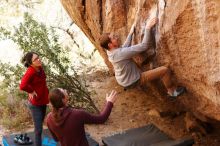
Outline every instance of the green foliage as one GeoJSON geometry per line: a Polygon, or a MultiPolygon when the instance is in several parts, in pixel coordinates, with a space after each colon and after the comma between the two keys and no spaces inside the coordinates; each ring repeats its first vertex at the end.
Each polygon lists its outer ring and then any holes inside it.
{"type": "Polygon", "coordinates": [[[0,61],[0,71],[1,75],[3,78],[3,82],[0,84],[1,92],[6,92],[9,94],[7,95],[12,95],[16,97],[24,98],[25,97],[24,93],[19,91],[18,88],[19,83],[22,76],[22,73],[25,71],[23,67],[19,65],[13,66],[7,63],[1,63],[0,61]]]}
{"type": "MultiPolygon", "coordinates": [[[[43,24],[36,21],[29,15],[25,13],[24,18],[24,22],[20,24],[18,28],[14,27],[14,30],[7,30],[4,28],[0,28],[0,39],[10,39],[14,41],[20,48],[20,49],[24,54],[30,51],[34,51],[38,53],[44,65],[43,67],[47,76],[47,81],[49,89],[56,87],[66,88],[69,93],[70,99],[71,99],[70,104],[76,107],[81,107],[85,108],[90,111],[98,111],[90,98],[90,94],[86,88],[85,82],[77,73],[74,69],[70,62],[69,53],[69,48],[62,48],[58,42],[58,37],[55,32],[52,28],[48,28],[43,24]]],[[[9,64],[0,63],[0,74],[4,77],[2,82],[1,89],[5,91],[14,97],[17,97],[21,99],[25,97],[24,93],[19,91],[19,83],[25,71],[25,68],[19,64],[16,66],[12,66],[9,64]]]]}

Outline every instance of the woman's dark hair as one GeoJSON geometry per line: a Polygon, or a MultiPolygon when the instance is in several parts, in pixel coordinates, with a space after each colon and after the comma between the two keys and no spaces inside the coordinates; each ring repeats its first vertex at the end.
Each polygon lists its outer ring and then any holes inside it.
{"type": "Polygon", "coordinates": [[[65,96],[59,88],[54,88],[56,89],[52,89],[49,94],[49,100],[52,105],[53,109],[52,112],[55,119],[55,121],[59,121],[61,116],[61,113],[59,109],[65,106],[62,100],[63,98],[64,100],[65,96]]]}
{"type": "Polygon", "coordinates": [[[29,52],[27,53],[23,56],[23,57],[21,61],[24,66],[28,68],[32,63],[32,60],[33,54],[39,55],[35,52],[29,52]]]}
{"type": "Polygon", "coordinates": [[[58,109],[63,107],[64,105],[63,101],[61,100],[65,98],[65,96],[62,91],[58,88],[54,88],[56,89],[52,89],[49,94],[49,99],[53,107],[54,108],[58,110],[58,109]]]}

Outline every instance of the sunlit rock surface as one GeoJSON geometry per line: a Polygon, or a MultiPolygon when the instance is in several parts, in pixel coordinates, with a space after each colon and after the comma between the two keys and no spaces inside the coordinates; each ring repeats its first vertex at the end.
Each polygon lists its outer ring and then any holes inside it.
{"type": "MultiPolygon", "coordinates": [[[[112,67],[105,52],[99,45],[99,38],[102,33],[109,32],[116,32],[120,37],[121,42],[124,41],[135,19],[138,20],[133,44],[140,42],[145,19],[154,15],[158,15],[159,21],[156,31],[157,32],[156,39],[157,48],[155,49],[156,55],[154,61],[154,65],[158,66],[163,65],[167,65],[170,67],[179,83],[186,86],[188,90],[188,98],[183,101],[190,109],[197,113],[201,114],[201,113],[208,117],[220,120],[220,31],[220,0],[214,0],[146,0],[61,0],[64,7],[72,19],[82,30],[95,46],[96,46],[111,71],[112,67]]],[[[139,60],[134,58],[139,65],[145,60],[146,55],[138,55],[143,59],[139,60]]]]}

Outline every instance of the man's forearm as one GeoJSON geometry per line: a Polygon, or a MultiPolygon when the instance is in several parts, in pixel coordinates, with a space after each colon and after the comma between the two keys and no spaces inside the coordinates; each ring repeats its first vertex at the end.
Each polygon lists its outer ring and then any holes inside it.
{"type": "Polygon", "coordinates": [[[130,34],[129,32],[129,34],[126,39],[126,40],[122,46],[123,47],[127,47],[131,45],[131,44],[133,33],[130,34]]]}
{"type": "Polygon", "coordinates": [[[148,47],[148,45],[150,41],[150,29],[149,28],[145,28],[144,32],[144,36],[142,40],[142,44],[146,44],[148,47]]]}
{"type": "Polygon", "coordinates": [[[123,47],[129,47],[131,44],[132,39],[135,27],[135,24],[133,24],[127,37],[126,40],[122,46],[123,47]]]}

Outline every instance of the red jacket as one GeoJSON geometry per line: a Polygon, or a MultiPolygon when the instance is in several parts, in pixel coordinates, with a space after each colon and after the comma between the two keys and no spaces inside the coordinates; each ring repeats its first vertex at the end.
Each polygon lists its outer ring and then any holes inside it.
{"type": "Polygon", "coordinates": [[[26,91],[28,93],[32,93],[34,90],[37,94],[37,95],[33,100],[29,100],[32,104],[37,106],[41,105],[45,105],[49,103],[48,95],[49,93],[46,83],[46,76],[44,71],[41,67],[38,73],[32,66],[28,67],[28,68],[21,81],[20,88],[20,90],[26,91]]]}
{"type": "Polygon", "coordinates": [[[107,102],[106,106],[100,114],[101,115],[92,115],[82,110],[70,108],[71,107],[65,107],[61,109],[60,110],[60,116],[61,116],[59,120],[55,120],[54,115],[52,112],[48,114],[47,119],[47,125],[52,135],[56,141],[60,141],[61,145],[62,146],[89,146],[88,143],[85,133],[84,124],[93,124],[104,123],[110,115],[113,105],[111,102],[107,102]]]}

